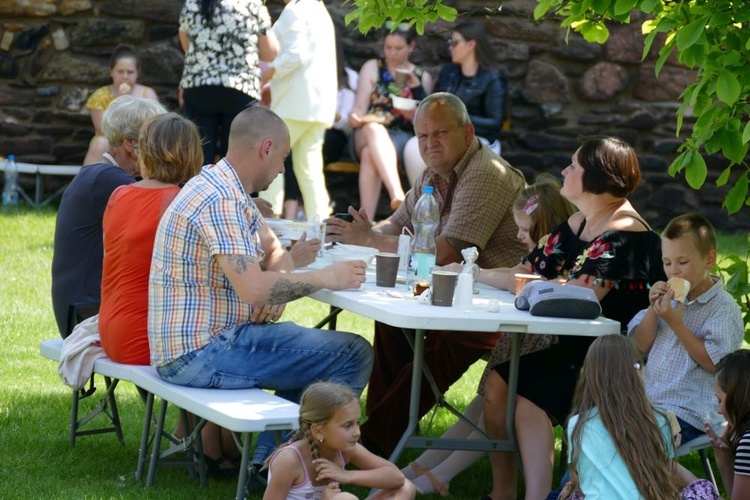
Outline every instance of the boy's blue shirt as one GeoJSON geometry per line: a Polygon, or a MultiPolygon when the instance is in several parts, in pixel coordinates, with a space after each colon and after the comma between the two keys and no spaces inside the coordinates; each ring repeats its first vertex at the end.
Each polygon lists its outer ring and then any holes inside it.
{"type": "MultiPolygon", "coordinates": [[[[659,317],[656,337],[649,352],[644,372],[647,395],[655,406],[672,411],[681,419],[698,429],[703,429],[703,421],[708,421],[715,427],[724,421],[716,410],[716,403],[713,391],[713,374],[705,370],[694,361],[676,335],[663,319],[659,317]]],[[[714,285],[694,300],[683,304],[683,320],[688,329],[704,341],[705,348],[712,361],[716,363],[725,355],[741,347],[744,331],[740,309],[734,299],[725,289],[720,277],[713,275],[714,285]]],[[[628,331],[631,337],[648,310],[644,308],[628,323],[628,331]]]]}

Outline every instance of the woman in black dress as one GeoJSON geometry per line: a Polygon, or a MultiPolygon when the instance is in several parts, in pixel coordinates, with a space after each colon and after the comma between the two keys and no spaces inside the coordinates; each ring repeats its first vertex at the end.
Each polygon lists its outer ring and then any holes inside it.
{"type": "MultiPolygon", "coordinates": [[[[637,213],[626,197],[635,190],[640,179],[640,170],[635,151],[621,140],[609,137],[589,139],[573,155],[571,164],[563,170],[564,184],[560,193],[580,210],[541,240],[528,259],[536,272],[548,279],[563,279],[566,284],[592,288],[599,298],[604,316],[620,322],[623,329],[635,312],[647,307],[650,284],[665,278],[662,268],[660,238],[637,213]]],[[[554,457],[553,422],[563,423],[569,411],[576,380],[588,347],[594,339],[589,337],[560,336],[559,344],[544,350],[522,356],[519,367],[518,396],[515,417],[517,438],[523,464],[527,499],[544,498],[550,489],[554,457]]],[[[508,362],[496,367],[487,380],[484,413],[487,432],[496,439],[506,439],[505,412],[507,397],[508,362]]],[[[517,458],[510,453],[491,453],[493,488],[488,499],[516,498],[517,458]]]]}

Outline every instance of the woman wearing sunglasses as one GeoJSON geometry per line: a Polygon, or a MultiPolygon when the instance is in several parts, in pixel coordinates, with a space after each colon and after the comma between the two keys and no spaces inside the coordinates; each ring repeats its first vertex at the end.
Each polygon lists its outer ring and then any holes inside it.
{"type": "MultiPolygon", "coordinates": [[[[496,154],[500,154],[500,145],[499,136],[506,113],[507,88],[505,80],[501,72],[493,66],[494,62],[493,51],[483,26],[477,21],[469,20],[456,27],[447,41],[452,62],[443,66],[435,90],[437,92],[450,92],[459,97],[465,104],[476,134],[484,144],[490,147],[496,154]]],[[[426,167],[419,154],[417,140],[410,140],[405,149],[405,165],[407,175],[411,184],[426,167]]]]}
{"type": "Polygon", "coordinates": [[[354,130],[353,138],[354,152],[360,163],[359,183],[360,197],[360,208],[364,208],[370,218],[374,218],[380,193],[381,183],[385,185],[390,197],[392,211],[399,207],[405,196],[399,177],[398,164],[402,157],[405,144],[414,134],[412,121],[413,111],[395,109],[392,96],[404,97],[408,99],[420,100],[432,92],[434,84],[431,75],[410,61],[410,57],[415,48],[415,33],[404,23],[395,26],[387,22],[383,48],[383,57],[369,60],[361,67],[354,106],[348,121],[354,130]]]}

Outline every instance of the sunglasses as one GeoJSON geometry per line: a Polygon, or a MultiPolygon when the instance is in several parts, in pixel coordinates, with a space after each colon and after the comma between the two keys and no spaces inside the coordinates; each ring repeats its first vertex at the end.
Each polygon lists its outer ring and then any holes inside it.
{"type": "Polygon", "coordinates": [[[397,24],[393,21],[386,21],[384,25],[387,30],[392,31],[396,30],[404,32],[410,31],[410,27],[408,23],[402,22],[397,24]]]}
{"type": "Polygon", "coordinates": [[[449,38],[448,40],[447,38],[447,44],[449,47],[453,47],[461,43],[466,42],[466,40],[449,38]]]}

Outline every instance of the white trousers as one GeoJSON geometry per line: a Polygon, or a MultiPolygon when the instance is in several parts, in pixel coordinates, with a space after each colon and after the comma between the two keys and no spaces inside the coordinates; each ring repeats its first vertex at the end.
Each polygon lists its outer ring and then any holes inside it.
{"type": "MultiPolygon", "coordinates": [[[[321,221],[330,215],[330,198],[326,187],[323,166],[322,148],[327,125],[317,122],[309,122],[284,119],[290,133],[291,151],[294,173],[297,179],[304,204],[305,215],[309,221],[317,215],[321,221]]],[[[260,192],[260,197],[267,200],[273,205],[274,213],[279,214],[283,213],[284,191],[284,176],[279,174],[266,191],[260,192]]]]}

